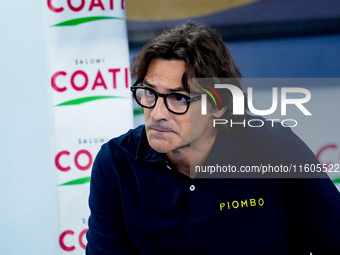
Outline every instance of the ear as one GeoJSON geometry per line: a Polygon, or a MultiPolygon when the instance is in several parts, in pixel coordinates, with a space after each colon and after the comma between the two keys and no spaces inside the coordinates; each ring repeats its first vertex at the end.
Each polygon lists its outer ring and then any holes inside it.
{"type": "Polygon", "coordinates": [[[216,118],[220,118],[226,111],[228,107],[229,106],[226,106],[220,109],[213,109],[212,116],[216,118]]]}

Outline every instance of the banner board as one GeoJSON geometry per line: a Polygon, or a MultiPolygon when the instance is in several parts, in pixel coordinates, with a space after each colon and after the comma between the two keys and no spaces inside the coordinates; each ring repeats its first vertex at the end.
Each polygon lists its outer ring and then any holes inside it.
{"type": "Polygon", "coordinates": [[[49,0],[44,2],[44,24],[45,48],[47,61],[47,84],[50,92],[54,131],[53,135],[54,153],[54,169],[58,174],[56,185],[58,189],[59,201],[60,229],[59,242],[61,254],[84,254],[86,243],[87,222],[89,214],[88,204],[89,186],[92,164],[101,145],[110,139],[123,133],[133,126],[133,114],[130,87],[129,58],[125,14],[125,1],[113,1],[89,0],[73,1],[49,0]]]}

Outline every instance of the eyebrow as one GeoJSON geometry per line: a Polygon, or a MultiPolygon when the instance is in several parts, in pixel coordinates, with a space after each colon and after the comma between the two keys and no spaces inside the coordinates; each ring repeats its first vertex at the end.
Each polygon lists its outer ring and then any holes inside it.
{"type": "MultiPolygon", "coordinates": [[[[167,91],[172,92],[189,92],[182,86],[179,87],[171,89],[167,89],[167,91]]],[[[153,89],[156,89],[156,86],[150,83],[146,80],[144,79],[142,83],[153,89]]]]}

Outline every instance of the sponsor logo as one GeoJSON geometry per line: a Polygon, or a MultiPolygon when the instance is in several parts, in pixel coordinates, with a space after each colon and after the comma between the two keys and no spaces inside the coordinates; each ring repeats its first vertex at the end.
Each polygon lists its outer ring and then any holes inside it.
{"type": "Polygon", "coordinates": [[[78,144],[102,144],[109,141],[109,138],[105,138],[101,137],[101,138],[96,137],[94,138],[79,138],[78,140],[78,144]]]}
{"type": "MultiPolygon", "coordinates": [[[[120,0],[118,5],[118,1],[110,0],[69,0],[65,1],[51,0],[47,0],[47,5],[50,11],[54,13],[62,13],[66,11],[78,13],[77,12],[85,13],[86,12],[88,16],[93,11],[97,10],[102,11],[107,11],[105,10],[113,11],[117,9],[125,10],[125,0],[120,0]]],[[[68,26],[73,26],[95,21],[102,20],[125,20],[125,18],[123,17],[103,16],[98,16],[84,17],[73,19],[68,20],[52,25],[53,27],[68,26]]]]}
{"type": "MultiPolygon", "coordinates": [[[[82,171],[88,171],[91,169],[93,162],[94,157],[93,156],[88,150],[82,149],[74,153],[72,153],[67,150],[63,150],[57,153],[55,157],[55,165],[58,170],[65,173],[71,171],[72,169],[76,169],[82,171]]],[[[91,178],[92,177],[84,177],[76,179],[57,185],[60,186],[64,186],[77,185],[84,184],[90,182],[91,178]]]]}
{"type": "Polygon", "coordinates": [[[332,179],[333,183],[340,183],[339,166],[340,161],[339,158],[339,152],[340,152],[339,147],[337,143],[328,143],[320,148],[316,153],[316,156],[320,163],[325,165],[328,169],[328,173],[332,179]],[[338,157],[338,159],[336,160],[332,160],[337,157],[338,157]]]}
{"type": "MultiPolygon", "coordinates": [[[[95,74],[91,73],[91,74],[83,70],[77,70],[71,73],[64,71],[58,71],[53,74],[50,80],[52,89],[56,92],[60,93],[64,93],[70,91],[82,92],[83,91],[110,90],[114,90],[122,88],[129,89],[129,75],[128,68],[110,68],[105,71],[103,70],[99,70],[95,71],[95,74]],[[118,82],[118,80],[122,81],[124,82],[118,82]]],[[[92,101],[106,99],[129,99],[129,97],[126,97],[114,95],[97,95],[91,96],[83,97],[65,101],[57,104],[54,106],[62,106],[77,105],[92,101]]]]}
{"type": "Polygon", "coordinates": [[[75,65],[80,65],[97,64],[101,64],[105,63],[105,59],[104,58],[100,59],[102,58],[88,58],[90,59],[86,58],[82,58],[78,59],[75,59],[75,65]]]}
{"type": "Polygon", "coordinates": [[[61,233],[59,237],[59,244],[62,250],[69,252],[76,250],[76,245],[78,246],[77,248],[80,248],[84,250],[86,249],[86,245],[87,243],[86,238],[86,234],[88,230],[89,229],[85,229],[79,232],[79,233],[72,230],[66,230],[61,233]]]}
{"type": "Polygon", "coordinates": [[[337,144],[333,143],[331,143],[323,146],[317,151],[316,156],[318,160],[322,163],[326,164],[328,166],[330,164],[335,164],[332,162],[322,162],[323,160],[322,158],[323,154],[327,154],[328,151],[328,154],[334,154],[338,149],[338,148],[337,144]]]}

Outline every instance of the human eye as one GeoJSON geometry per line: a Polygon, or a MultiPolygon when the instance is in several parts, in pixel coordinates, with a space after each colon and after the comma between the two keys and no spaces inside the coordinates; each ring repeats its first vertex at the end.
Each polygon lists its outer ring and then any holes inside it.
{"type": "Polygon", "coordinates": [[[169,94],[167,98],[173,103],[180,104],[185,104],[187,103],[186,96],[178,93],[174,94],[169,94]]]}
{"type": "Polygon", "coordinates": [[[155,93],[153,90],[149,89],[144,89],[144,92],[145,96],[150,97],[154,97],[155,93]]]}
{"type": "Polygon", "coordinates": [[[187,103],[187,97],[184,95],[177,93],[176,94],[172,94],[168,95],[167,100],[170,106],[171,105],[172,105],[177,108],[186,107],[187,103]]]}

